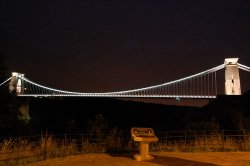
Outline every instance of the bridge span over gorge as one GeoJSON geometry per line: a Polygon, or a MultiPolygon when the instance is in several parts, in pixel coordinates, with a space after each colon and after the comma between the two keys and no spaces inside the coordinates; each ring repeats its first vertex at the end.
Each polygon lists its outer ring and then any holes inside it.
{"type": "Polygon", "coordinates": [[[4,86],[8,87],[10,93],[14,93],[18,96],[23,97],[64,97],[70,96],[75,97],[75,96],[82,97],[101,97],[138,98],[202,98],[206,99],[211,98],[216,98],[218,92],[217,89],[217,76],[216,72],[220,70],[225,69],[225,95],[241,95],[241,85],[240,80],[239,69],[250,72],[250,67],[238,63],[238,58],[226,58],[223,64],[217,66],[207,70],[182,78],[173,81],[167,82],[157,85],[135,89],[130,90],[109,92],[99,93],[93,93],[75,92],[56,89],[45,86],[30,80],[22,74],[17,72],[13,72],[11,77],[1,83],[0,87],[4,86]]]}

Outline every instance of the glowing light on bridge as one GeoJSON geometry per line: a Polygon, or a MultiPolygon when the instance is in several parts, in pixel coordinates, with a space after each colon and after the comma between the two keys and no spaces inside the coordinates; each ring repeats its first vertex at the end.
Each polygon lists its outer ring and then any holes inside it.
{"type": "MultiPolygon", "coordinates": [[[[216,72],[226,67],[227,63],[225,63],[220,65],[199,73],[176,80],[157,85],[141,88],[123,91],[108,92],[102,93],[87,93],[67,91],[51,88],[34,82],[25,77],[24,78],[24,74],[17,73],[13,73],[12,77],[0,84],[1,86],[5,84],[10,80],[10,89],[15,89],[18,96],[48,97],[53,97],[60,96],[65,97],[69,96],[86,97],[98,97],[135,98],[173,98],[177,99],[184,98],[216,98],[217,94],[217,76],[216,72]]],[[[237,68],[250,72],[250,67],[240,64],[237,63],[237,68]]]]}

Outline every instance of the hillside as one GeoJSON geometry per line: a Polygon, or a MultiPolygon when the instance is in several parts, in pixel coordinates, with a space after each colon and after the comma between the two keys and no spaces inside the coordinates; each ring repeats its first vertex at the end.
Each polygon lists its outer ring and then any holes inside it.
{"type": "Polygon", "coordinates": [[[93,132],[93,130],[99,130],[103,133],[108,133],[111,129],[116,128],[128,131],[133,127],[151,127],[157,130],[182,130],[186,129],[191,130],[201,130],[205,129],[207,130],[224,129],[229,130],[250,129],[250,99],[249,95],[245,95],[241,96],[219,96],[203,107],[178,106],[174,105],[155,104],[129,100],[125,100],[109,98],[81,98],[77,97],[53,98],[12,98],[11,104],[8,107],[10,111],[5,111],[2,117],[1,135],[35,135],[45,131],[53,134],[74,133],[86,133],[93,132]]]}

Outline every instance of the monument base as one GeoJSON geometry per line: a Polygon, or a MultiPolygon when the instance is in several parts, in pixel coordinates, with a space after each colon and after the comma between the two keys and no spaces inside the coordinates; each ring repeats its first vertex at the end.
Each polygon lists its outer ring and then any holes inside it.
{"type": "Polygon", "coordinates": [[[154,157],[150,155],[134,155],[134,159],[137,161],[147,160],[151,160],[155,158],[154,157]]]}

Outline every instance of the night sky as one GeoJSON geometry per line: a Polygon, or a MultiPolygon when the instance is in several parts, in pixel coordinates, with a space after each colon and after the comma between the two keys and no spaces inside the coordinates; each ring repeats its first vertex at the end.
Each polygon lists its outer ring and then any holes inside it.
{"type": "MultiPolygon", "coordinates": [[[[24,73],[26,77],[43,85],[58,89],[85,92],[101,92],[134,89],[159,84],[177,79],[209,69],[223,63],[225,58],[232,57],[239,57],[239,62],[250,67],[250,0],[135,0],[118,0],[110,1],[82,0],[68,1],[64,0],[56,1],[26,1],[0,0],[0,53],[4,56],[9,72],[14,71],[24,73]]],[[[241,83],[250,85],[250,80],[241,83]]],[[[250,79],[250,73],[246,74],[250,79]]]]}

